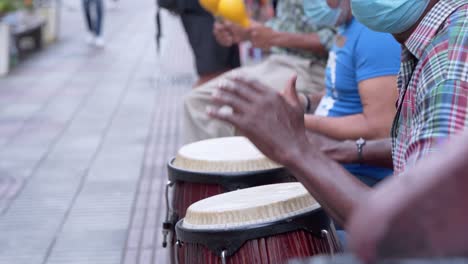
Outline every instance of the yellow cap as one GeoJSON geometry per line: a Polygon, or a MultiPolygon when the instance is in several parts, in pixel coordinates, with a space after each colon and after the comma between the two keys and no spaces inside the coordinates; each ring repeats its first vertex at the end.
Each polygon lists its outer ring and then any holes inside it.
{"type": "Polygon", "coordinates": [[[244,27],[246,27],[250,26],[250,20],[243,0],[220,0],[218,6],[218,14],[223,17],[223,18],[235,23],[244,27]]]}

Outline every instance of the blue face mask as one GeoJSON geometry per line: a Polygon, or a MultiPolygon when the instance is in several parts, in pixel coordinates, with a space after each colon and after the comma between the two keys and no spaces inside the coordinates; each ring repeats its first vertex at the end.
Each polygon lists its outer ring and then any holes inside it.
{"type": "Polygon", "coordinates": [[[343,9],[337,8],[333,9],[329,7],[326,0],[304,0],[304,11],[310,22],[318,26],[336,26],[341,15],[343,9]]]}
{"type": "Polygon", "coordinates": [[[357,20],[371,29],[380,32],[397,33],[401,33],[407,30],[417,22],[428,5],[431,0],[351,0],[353,14],[357,20]]]}

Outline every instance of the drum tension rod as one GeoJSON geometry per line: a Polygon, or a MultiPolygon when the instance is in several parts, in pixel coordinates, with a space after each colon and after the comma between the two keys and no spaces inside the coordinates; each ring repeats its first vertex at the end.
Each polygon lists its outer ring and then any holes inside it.
{"type": "Polygon", "coordinates": [[[173,182],[169,181],[168,181],[166,185],[165,191],[166,209],[166,218],[162,226],[163,241],[162,244],[163,248],[167,248],[167,238],[169,234],[174,228],[174,220],[175,220],[172,213],[172,209],[170,208],[169,197],[169,188],[173,186],[174,184],[173,182]]]}
{"type": "Polygon", "coordinates": [[[321,231],[322,237],[324,237],[326,240],[328,244],[330,251],[330,256],[333,257],[334,257],[335,253],[334,251],[333,242],[331,238],[330,233],[326,230],[325,229],[321,231]]]}
{"type": "Polygon", "coordinates": [[[178,264],[180,263],[179,256],[179,249],[183,246],[183,242],[182,242],[179,240],[178,239],[175,243],[176,247],[174,251],[175,257],[174,255],[175,261],[176,263],[174,264],[178,264]]]}
{"type": "Polygon", "coordinates": [[[227,256],[227,250],[223,250],[221,253],[221,262],[222,264],[226,264],[227,262],[226,258],[227,256]]]}

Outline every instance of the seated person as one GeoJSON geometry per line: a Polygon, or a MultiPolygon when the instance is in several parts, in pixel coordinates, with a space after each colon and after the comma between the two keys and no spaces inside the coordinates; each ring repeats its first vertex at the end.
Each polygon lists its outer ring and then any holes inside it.
{"type": "MultiPolygon", "coordinates": [[[[271,54],[262,62],[256,65],[241,67],[226,74],[249,76],[276,90],[282,90],[293,73],[298,73],[298,90],[303,92],[322,91],[324,87],[323,82],[327,51],[331,45],[335,30],[329,27],[318,27],[308,22],[303,9],[302,0],[280,0],[278,3],[276,16],[264,25],[253,21],[250,29],[246,30],[232,25],[216,25],[215,30],[224,45],[232,45],[232,41],[251,40],[255,46],[271,50],[271,54]],[[218,29],[226,26],[232,26],[232,30],[218,29]],[[227,38],[222,36],[228,34],[239,32],[227,38]]],[[[225,74],[189,92],[184,101],[185,108],[184,113],[184,138],[187,143],[215,137],[232,136],[236,133],[232,126],[209,118],[205,111],[210,102],[211,95],[216,89],[219,82],[228,75],[225,74]]]]}
{"type": "MultiPolygon", "coordinates": [[[[330,51],[326,72],[326,94],[321,98],[320,103],[314,114],[305,114],[305,126],[310,131],[334,139],[359,141],[358,144],[365,144],[365,140],[385,138],[390,135],[391,124],[395,113],[395,103],[397,99],[397,82],[396,78],[399,70],[401,47],[390,34],[374,32],[364,26],[353,18],[349,6],[341,16],[335,15],[340,10],[329,8],[324,0],[307,0],[305,7],[305,11],[311,22],[321,25],[338,26],[338,33],[335,41],[330,51]],[[326,17],[336,18],[327,21],[326,17]]],[[[373,186],[385,177],[392,174],[392,170],[387,168],[358,164],[344,164],[345,168],[369,186],[373,186]]]]}
{"type": "MultiPolygon", "coordinates": [[[[326,23],[338,25],[338,32],[335,43],[330,51],[326,72],[326,93],[316,110],[314,115],[306,114],[305,119],[305,125],[308,130],[333,139],[346,140],[357,140],[356,145],[365,144],[366,140],[372,139],[387,138],[390,134],[391,124],[396,111],[394,104],[397,99],[397,75],[399,71],[401,49],[399,45],[390,34],[380,33],[370,30],[353,18],[349,7],[343,7],[349,12],[342,12],[340,17],[339,9],[331,9],[324,0],[306,0],[304,4],[306,15],[314,22],[320,24],[326,23]]],[[[358,164],[346,164],[345,168],[369,186],[373,186],[386,176],[392,174],[392,170],[380,167],[358,164]]],[[[342,5],[350,5],[346,2],[342,5]]]]}

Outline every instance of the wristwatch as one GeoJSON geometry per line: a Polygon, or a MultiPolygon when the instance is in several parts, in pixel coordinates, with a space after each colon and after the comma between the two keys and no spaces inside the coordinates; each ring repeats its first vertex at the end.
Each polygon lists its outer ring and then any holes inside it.
{"type": "Polygon", "coordinates": [[[366,144],[366,140],[365,139],[361,137],[362,138],[359,138],[356,142],[357,149],[358,153],[358,160],[360,164],[363,160],[363,148],[366,144]]]}

